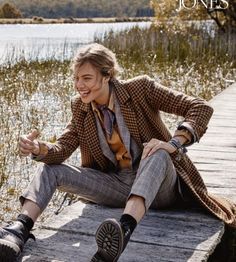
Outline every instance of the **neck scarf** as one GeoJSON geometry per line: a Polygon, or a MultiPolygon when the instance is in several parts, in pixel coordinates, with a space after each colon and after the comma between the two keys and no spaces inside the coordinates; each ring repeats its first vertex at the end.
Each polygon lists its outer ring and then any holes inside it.
{"type": "Polygon", "coordinates": [[[114,124],[115,122],[115,115],[113,111],[109,109],[106,105],[98,105],[98,108],[103,115],[104,122],[103,120],[104,128],[105,130],[107,135],[108,135],[110,139],[112,134],[114,124]]]}

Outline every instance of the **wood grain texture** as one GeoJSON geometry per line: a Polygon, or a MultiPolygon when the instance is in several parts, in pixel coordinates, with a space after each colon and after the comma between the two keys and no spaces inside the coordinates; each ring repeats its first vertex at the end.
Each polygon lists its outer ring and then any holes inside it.
{"type": "MultiPolygon", "coordinates": [[[[119,261],[141,261],[206,261],[210,254],[214,251],[215,247],[219,242],[224,231],[224,227],[223,223],[202,211],[195,209],[190,210],[169,210],[157,212],[152,210],[146,215],[135,231],[125,251],[119,261]]],[[[96,250],[96,245],[94,235],[100,223],[108,217],[112,217],[119,218],[122,213],[122,209],[108,208],[92,204],[86,205],[78,202],[67,208],[57,217],[53,217],[44,225],[35,231],[37,238],[36,242],[31,241],[27,243],[22,261],[89,261],[96,250]]]]}

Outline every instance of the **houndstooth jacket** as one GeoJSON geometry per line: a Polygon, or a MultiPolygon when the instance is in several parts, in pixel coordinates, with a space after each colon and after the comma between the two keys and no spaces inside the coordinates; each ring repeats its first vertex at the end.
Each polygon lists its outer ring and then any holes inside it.
{"type": "MultiPolygon", "coordinates": [[[[115,93],[120,105],[120,109],[131,136],[136,142],[139,147],[143,149],[143,143],[147,142],[154,138],[164,141],[170,141],[171,135],[160,116],[160,111],[162,111],[184,117],[184,123],[190,126],[199,140],[205,132],[213,110],[204,100],[188,96],[163,86],[146,76],[140,76],[126,81],[120,81],[116,79],[111,80],[115,93]]],[[[112,167],[111,161],[105,157],[100,146],[95,117],[90,104],[86,104],[82,102],[79,96],[75,96],[72,100],[72,119],[61,136],[57,140],[55,144],[51,144],[41,141],[40,144],[41,150],[45,147],[49,148],[47,154],[41,161],[47,164],[56,164],[61,163],[68,158],[77,147],[80,147],[81,155],[81,166],[107,171],[112,167]]],[[[229,200],[208,193],[205,185],[198,171],[187,155],[182,155],[180,158],[178,151],[170,154],[176,169],[178,175],[191,192],[195,198],[200,204],[217,217],[232,227],[236,227],[236,206],[229,200]]]]}

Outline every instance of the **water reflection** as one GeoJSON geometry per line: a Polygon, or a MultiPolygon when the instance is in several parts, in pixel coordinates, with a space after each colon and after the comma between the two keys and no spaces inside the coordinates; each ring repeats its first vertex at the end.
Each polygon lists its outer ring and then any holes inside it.
{"type": "Polygon", "coordinates": [[[7,60],[14,55],[17,58],[23,55],[28,60],[55,58],[58,59],[67,59],[72,57],[75,49],[82,44],[88,43],[93,41],[95,36],[102,36],[107,32],[111,30],[118,32],[136,26],[143,28],[151,26],[151,22],[126,22],[124,23],[99,23],[67,24],[36,24],[0,25],[0,34],[1,38],[0,45],[0,63],[7,60]]]}

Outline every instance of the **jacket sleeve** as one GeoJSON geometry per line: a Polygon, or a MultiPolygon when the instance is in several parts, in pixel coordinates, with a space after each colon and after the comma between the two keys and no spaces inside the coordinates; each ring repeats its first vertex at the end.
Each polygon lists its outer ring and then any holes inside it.
{"type": "Polygon", "coordinates": [[[74,119],[74,116],[72,116],[72,120],[68,123],[62,135],[57,139],[55,143],[51,143],[44,141],[39,141],[40,152],[38,156],[32,156],[32,159],[48,164],[59,164],[66,160],[78,147],[79,145],[79,139],[77,130],[74,119]]]}
{"type": "Polygon", "coordinates": [[[208,123],[213,113],[213,108],[203,99],[190,96],[166,87],[156,82],[147,76],[144,77],[145,87],[145,94],[146,100],[153,109],[157,111],[162,111],[180,116],[182,116],[184,119],[179,125],[174,135],[182,135],[189,139],[189,134],[191,134],[192,138],[190,142],[191,143],[198,141],[203,135],[206,132],[208,123]]]}

